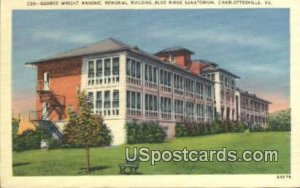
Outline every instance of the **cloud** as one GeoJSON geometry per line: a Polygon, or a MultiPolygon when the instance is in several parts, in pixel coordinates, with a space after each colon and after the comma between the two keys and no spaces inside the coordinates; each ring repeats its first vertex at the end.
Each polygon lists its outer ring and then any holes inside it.
{"type": "Polygon", "coordinates": [[[33,37],[39,40],[49,40],[54,42],[58,42],[58,41],[81,45],[94,42],[94,38],[90,35],[86,33],[75,33],[60,31],[38,31],[34,33],[33,37]]]}

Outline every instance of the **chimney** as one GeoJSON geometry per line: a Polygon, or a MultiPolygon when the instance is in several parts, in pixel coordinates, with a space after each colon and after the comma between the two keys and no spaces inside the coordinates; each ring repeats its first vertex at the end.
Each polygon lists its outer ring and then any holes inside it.
{"type": "Polygon", "coordinates": [[[191,72],[192,73],[196,75],[200,75],[203,69],[206,67],[210,66],[210,65],[200,60],[196,60],[191,62],[191,67],[190,65],[189,69],[191,72]]]}
{"type": "Polygon", "coordinates": [[[168,63],[175,64],[182,68],[186,68],[191,66],[192,62],[191,60],[191,56],[193,53],[193,52],[185,48],[177,47],[173,47],[175,48],[168,48],[156,53],[155,55],[163,61],[167,62],[168,63]]]}

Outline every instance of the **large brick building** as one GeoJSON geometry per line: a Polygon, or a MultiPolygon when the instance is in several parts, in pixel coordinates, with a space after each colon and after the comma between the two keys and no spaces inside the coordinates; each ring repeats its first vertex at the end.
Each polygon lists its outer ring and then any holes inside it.
{"type": "MultiPolygon", "coordinates": [[[[114,39],[110,38],[91,45],[27,64],[37,68],[37,94],[36,112],[32,112],[30,120],[37,125],[44,125],[49,127],[55,137],[59,139],[65,122],[67,109],[71,108],[76,111],[78,110],[77,99],[77,91],[86,90],[94,113],[102,115],[105,123],[111,128],[114,139],[113,145],[124,143],[126,138],[124,127],[125,123],[132,120],[149,121],[158,121],[160,125],[164,127],[167,132],[168,137],[173,137],[175,133],[175,123],[183,120],[209,122],[216,118],[231,120],[243,120],[245,106],[240,104],[240,99],[245,95],[236,88],[236,81],[239,77],[219,67],[215,63],[199,60],[192,60],[192,51],[179,47],[162,50],[153,55],[138,48],[130,46],[114,39]]],[[[265,114],[261,117],[265,120],[256,122],[267,123],[268,109],[268,102],[256,97],[264,106],[265,114]]]]}

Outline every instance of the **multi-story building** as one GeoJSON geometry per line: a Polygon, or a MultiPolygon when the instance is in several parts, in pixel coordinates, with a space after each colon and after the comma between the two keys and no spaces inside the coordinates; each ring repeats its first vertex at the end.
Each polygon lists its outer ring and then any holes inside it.
{"type": "Polygon", "coordinates": [[[77,94],[79,90],[86,90],[94,113],[102,115],[105,123],[109,126],[112,131],[114,138],[113,144],[119,144],[124,143],[126,138],[124,127],[127,121],[135,120],[142,121],[156,121],[166,129],[168,137],[173,137],[175,133],[175,123],[185,120],[194,121],[210,121],[214,119],[214,103],[215,99],[214,94],[214,82],[199,75],[199,71],[190,71],[197,67],[191,60],[192,52],[184,48],[173,48],[164,50],[159,52],[155,55],[142,51],[137,47],[133,47],[113,39],[107,39],[95,44],[57,55],[49,58],[28,63],[26,64],[37,68],[37,91],[38,95],[36,107],[37,111],[31,113],[30,119],[34,124],[48,126],[51,130],[53,135],[59,139],[65,122],[66,113],[68,108],[78,111],[77,94]]]}
{"type": "Polygon", "coordinates": [[[25,64],[37,68],[37,92],[36,111],[30,113],[30,119],[36,126],[47,126],[54,137],[58,139],[62,138],[62,131],[66,122],[67,108],[78,112],[77,93],[81,90],[86,90],[93,113],[102,115],[105,123],[109,126],[114,137],[114,144],[124,143],[126,138],[124,127],[127,121],[154,121],[159,123],[166,131],[169,138],[175,136],[175,123],[183,121],[209,122],[216,118],[227,120],[245,121],[257,125],[266,124],[268,116],[268,108],[269,102],[237,89],[236,82],[239,77],[211,62],[191,59],[193,52],[185,48],[178,47],[165,49],[153,55],[140,49],[110,38],[82,48],[76,49],[48,58],[25,64]]]}
{"type": "Polygon", "coordinates": [[[236,99],[236,100],[241,102],[237,102],[237,120],[244,122],[247,122],[249,125],[264,126],[268,124],[268,120],[269,114],[268,114],[270,102],[265,100],[258,97],[254,94],[251,94],[246,91],[243,91],[239,89],[237,89],[235,93],[236,99]]]}
{"type": "Polygon", "coordinates": [[[198,61],[204,65],[201,71],[201,75],[215,82],[215,94],[216,110],[215,110],[217,118],[225,120],[237,120],[236,111],[237,113],[236,106],[235,92],[236,90],[236,82],[239,78],[238,76],[224,69],[219,67],[217,64],[205,61],[198,61]]]}

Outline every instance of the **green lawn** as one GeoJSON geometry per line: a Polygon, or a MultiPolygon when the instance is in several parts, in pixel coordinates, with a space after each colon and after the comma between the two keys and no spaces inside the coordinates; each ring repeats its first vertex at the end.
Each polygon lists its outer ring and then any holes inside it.
{"type": "MultiPolygon", "coordinates": [[[[119,172],[118,164],[124,163],[125,147],[138,147],[145,146],[157,150],[181,150],[186,147],[190,150],[209,150],[216,149],[220,150],[225,147],[229,150],[237,150],[239,154],[244,150],[278,150],[278,162],[187,162],[157,162],[155,166],[151,166],[149,162],[141,162],[138,174],[243,174],[290,173],[290,132],[268,132],[252,133],[247,132],[243,133],[233,133],[195,137],[177,138],[165,143],[159,144],[149,144],[127,145],[118,146],[103,148],[91,148],[91,159],[92,175],[117,175],[119,172]]],[[[83,149],[59,149],[55,150],[36,150],[21,152],[13,152],[13,171],[14,175],[19,176],[60,175],[84,175],[84,157],[83,149]]]]}

